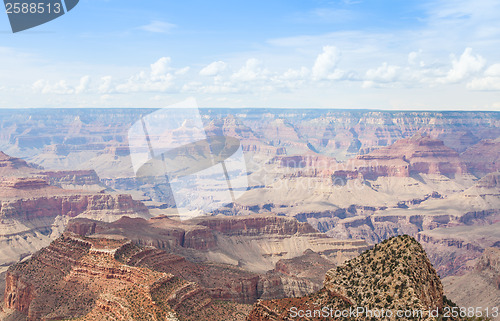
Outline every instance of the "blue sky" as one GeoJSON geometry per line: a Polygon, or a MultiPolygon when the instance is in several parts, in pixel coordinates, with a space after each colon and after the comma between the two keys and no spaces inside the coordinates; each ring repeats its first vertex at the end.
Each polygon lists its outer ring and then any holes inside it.
{"type": "Polygon", "coordinates": [[[0,108],[49,107],[161,107],[194,96],[202,107],[298,107],[451,110],[500,110],[500,4],[493,0],[372,1],[354,0],[322,1],[291,0],[257,1],[176,1],[80,0],[79,6],[60,18],[30,30],[12,35],[6,14],[0,15],[0,108]]]}

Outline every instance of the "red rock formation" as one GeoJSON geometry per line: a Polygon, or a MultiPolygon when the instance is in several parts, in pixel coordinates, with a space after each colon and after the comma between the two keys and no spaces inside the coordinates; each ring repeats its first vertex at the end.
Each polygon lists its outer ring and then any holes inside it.
{"type": "MultiPolygon", "coordinates": [[[[100,183],[97,173],[93,170],[75,170],[53,171],[44,171],[35,165],[29,164],[25,161],[19,158],[11,157],[0,151],[0,177],[8,178],[9,177],[28,177],[33,178],[37,177],[45,181],[49,184],[58,186],[63,185],[96,185],[100,183]]],[[[32,184],[36,184],[34,180],[32,184]]]]}
{"type": "Polygon", "coordinates": [[[224,320],[243,320],[239,317],[234,317],[237,311],[247,311],[246,305],[219,300],[228,300],[244,302],[254,302],[259,296],[261,276],[233,267],[192,263],[181,257],[156,249],[137,246],[124,239],[84,238],[71,233],[66,233],[47,248],[40,251],[24,263],[14,265],[8,271],[3,305],[6,310],[15,310],[31,321],[58,319],[69,319],[83,317],[87,320],[97,320],[122,318],[128,315],[133,321],[150,314],[150,320],[163,320],[166,313],[173,313],[183,320],[206,320],[210,317],[218,317],[224,320]]]}
{"type": "Polygon", "coordinates": [[[96,185],[100,183],[99,178],[97,174],[94,170],[76,170],[74,171],[42,171],[37,174],[45,178],[46,178],[51,185],[96,185]]]}
{"type": "Polygon", "coordinates": [[[48,197],[56,195],[70,195],[75,194],[75,191],[64,190],[57,187],[48,185],[47,180],[43,178],[21,177],[13,177],[0,177],[0,196],[5,201],[16,199],[24,199],[42,197],[48,197]]]}
{"type": "Polygon", "coordinates": [[[464,152],[460,156],[466,165],[468,170],[478,176],[481,177],[489,173],[495,172],[500,170],[500,138],[495,140],[483,140],[476,144],[470,147],[464,152]]]}
{"type": "MultiPolygon", "coordinates": [[[[245,217],[206,217],[180,222],[164,217],[158,217],[148,220],[124,217],[117,221],[110,223],[98,222],[86,219],[75,219],[70,221],[67,230],[82,235],[93,235],[93,237],[124,237],[141,246],[151,246],[170,252],[168,253],[152,249],[135,256],[126,264],[153,267],[158,270],[180,276],[189,281],[195,282],[208,289],[213,297],[244,302],[253,302],[259,298],[271,298],[295,296],[301,296],[319,289],[323,280],[322,274],[334,264],[326,258],[336,251],[326,245],[330,240],[323,234],[318,233],[307,224],[298,222],[291,218],[257,215],[245,217]],[[238,261],[238,266],[246,266],[245,252],[238,255],[227,249],[235,240],[237,243],[246,242],[251,246],[252,241],[259,242],[268,238],[273,242],[285,238],[298,237],[302,233],[309,238],[315,236],[324,247],[318,248],[325,253],[321,255],[308,250],[301,256],[290,259],[280,260],[275,269],[265,274],[259,274],[247,272],[243,273],[240,268],[227,266],[221,270],[217,265],[195,266],[187,260],[202,261],[208,251],[210,257],[230,257],[238,261]],[[219,280],[219,275],[226,281],[219,280]]],[[[342,240],[337,242],[335,249],[357,253],[367,248],[367,244],[361,240],[357,247],[352,240],[350,246],[343,246],[342,240]]],[[[256,252],[252,252],[248,257],[255,259],[256,252]]],[[[283,248],[284,252],[278,255],[285,255],[287,249],[283,248]]],[[[267,254],[259,254],[265,260],[267,254]]]]}
{"type": "Polygon", "coordinates": [[[36,170],[35,168],[31,166],[25,161],[19,158],[12,157],[0,151],[0,176],[11,176],[20,175],[32,172],[36,170]]]}
{"type": "Polygon", "coordinates": [[[292,235],[298,233],[317,233],[317,231],[308,224],[299,222],[295,219],[286,217],[282,217],[267,215],[260,215],[256,216],[224,217],[201,217],[192,220],[198,225],[205,226],[214,231],[216,231],[226,235],[236,235],[255,236],[271,234],[272,235],[292,235]]]}
{"type": "Polygon", "coordinates": [[[48,217],[65,216],[74,217],[83,213],[100,213],[103,215],[111,214],[115,215],[136,214],[146,214],[148,210],[143,203],[133,200],[130,195],[120,194],[121,195],[101,194],[78,194],[76,195],[61,195],[23,199],[18,199],[2,201],[0,205],[0,218],[8,219],[29,220],[37,218],[48,217]]]}
{"type": "Polygon", "coordinates": [[[500,188],[500,172],[496,172],[488,174],[481,179],[480,179],[476,185],[479,188],[493,189],[494,190],[500,188]]]}
{"type": "Polygon", "coordinates": [[[171,250],[177,247],[182,247],[200,250],[206,250],[215,248],[216,244],[215,237],[211,230],[202,226],[193,226],[179,223],[165,217],[156,217],[148,221],[140,218],[131,218],[126,216],[114,222],[108,223],[85,219],[76,219],[72,220],[68,223],[67,230],[82,236],[86,236],[95,234],[108,235],[120,235],[132,240],[136,243],[145,246],[152,246],[161,249],[166,249],[171,250]]]}
{"type": "MultiPolygon", "coordinates": [[[[441,309],[445,306],[442,285],[440,280],[421,247],[415,240],[407,236],[402,236],[385,241],[359,256],[349,261],[344,265],[330,270],[326,275],[323,289],[304,298],[258,301],[248,317],[247,321],[276,320],[290,320],[298,317],[305,320],[342,320],[348,317],[330,315],[326,318],[322,313],[322,308],[327,307],[328,311],[338,311],[368,307],[372,309],[392,309],[403,306],[407,309],[428,309],[429,307],[441,309]],[[295,315],[299,310],[303,310],[301,316],[295,315]],[[321,313],[313,314],[315,310],[321,313]],[[307,317],[307,310],[311,313],[307,317]]],[[[354,320],[371,320],[370,315],[361,314],[351,315],[354,320]]],[[[423,315],[420,319],[430,320],[429,315],[423,315]]]]}
{"type": "Polygon", "coordinates": [[[199,250],[215,249],[217,245],[216,240],[216,232],[229,236],[244,236],[289,235],[312,233],[317,234],[316,230],[307,223],[302,223],[293,218],[281,217],[270,215],[257,215],[253,216],[227,217],[200,217],[181,223],[165,217],[159,217],[153,218],[148,221],[138,218],[123,217],[115,222],[107,223],[84,219],[75,219],[70,221],[67,230],[83,236],[95,234],[120,234],[142,245],[148,245],[163,249],[170,249],[177,246],[199,250]]]}
{"type": "Polygon", "coordinates": [[[50,187],[45,179],[28,178],[18,177],[0,179],[0,186],[3,192],[0,192],[1,196],[7,196],[5,190],[15,190],[19,191],[26,190],[38,190],[50,187]]]}
{"type": "Polygon", "coordinates": [[[461,276],[448,277],[443,280],[447,297],[454,301],[459,306],[481,306],[483,310],[487,308],[491,311],[500,305],[500,248],[489,247],[485,249],[472,270],[461,276]]]}
{"type": "Polygon", "coordinates": [[[143,300],[144,308],[155,312],[155,305],[150,301],[151,295],[148,290],[154,282],[163,278],[172,278],[168,275],[144,269],[138,269],[121,264],[114,259],[113,254],[121,247],[128,244],[124,241],[100,240],[94,240],[78,238],[70,234],[66,234],[23,264],[18,264],[10,268],[7,273],[7,285],[4,296],[4,308],[13,309],[27,316],[27,320],[34,321],[52,319],[65,319],[98,313],[116,315],[121,311],[113,303],[124,302],[129,301],[125,310],[130,313],[134,313],[133,303],[127,295],[129,291],[136,292],[136,300],[143,300]],[[108,300],[101,301],[100,297],[107,294],[108,300]],[[134,286],[140,283],[144,288],[134,286]]]}
{"type": "Polygon", "coordinates": [[[10,309],[18,311],[24,314],[28,314],[30,305],[35,297],[35,290],[32,284],[20,278],[20,276],[8,273],[6,276],[5,285],[5,291],[4,308],[10,309]]]}
{"type": "Polygon", "coordinates": [[[337,165],[337,162],[334,158],[312,153],[308,153],[303,155],[283,156],[277,156],[270,160],[270,163],[276,163],[283,167],[294,168],[299,168],[312,167],[319,170],[323,169],[327,169],[337,165]]]}
{"type": "Polygon", "coordinates": [[[366,155],[360,155],[346,163],[345,168],[337,170],[333,174],[334,177],[356,177],[360,176],[369,179],[375,179],[380,176],[384,176],[407,177],[413,174],[436,174],[449,175],[462,174],[466,172],[466,167],[461,161],[457,152],[450,148],[445,146],[443,142],[439,140],[420,135],[417,135],[411,138],[399,140],[391,146],[385,147],[371,152],[366,155]]]}

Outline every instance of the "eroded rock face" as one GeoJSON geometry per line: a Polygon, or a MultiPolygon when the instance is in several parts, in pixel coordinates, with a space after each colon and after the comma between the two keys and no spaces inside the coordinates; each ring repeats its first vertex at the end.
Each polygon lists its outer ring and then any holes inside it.
{"type": "MultiPolygon", "coordinates": [[[[22,189],[39,189],[43,187],[40,182],[45,182],[46,184],[61,187],[70,187],[69,189],[92,187],[96,187],[100,185],[100,178],[94,170],[73,170],[51,171],[46,171],[36,164],[29,164],[25,161],[19,158],[9,156],[0,151],[0,186],[4,187],[22,189]],[[18,182],[16,185],[9,185],[9,183],[18,182]]],[[[99,190],[105,190],[101,186],[99,190]]]]}
{"type": "Polygon", "coordinates": [[[378,244],[371,250],[366,252],[362,255],[353,259],[343,266],[329,271],[326,275],[324,285],[327,290],[338,293],[356,305],[363,306],[376,303],[377,296],[381,302],[387,303],[391,306],[403,305],[410,303],[422,307],[443,308],[443,289],[439,278],[421,245],[414,239],[408,236],[402,236],[389,239],[378,244]],[[378,288],[382,293],[374,295],[378,288]],[[378,279],[374,285],[373,280],[378,279]],[[415,300],[420,301],[415,304],[415,300]]]}
{"type": "Polygon", "coordinates": [[[35,169],[25,161],[19,158],[12,157],[0,151],[0,176],[13,176],[32,172],[35,169]]]}
{"type": "MultiPolygon", "coordinates": [[[[315,287],[310,291],[305,291],[305,293],[311,293],[320,289],[320,285],[323,283],[326,272],[337,265],[318,253],[308,249],[300,256],[290,259],[283,259],[278,261],[273,271],[279,273],[292,277],[310,280],[312,285],[315,287]]],[[[299,295],[287,295],[287,297],[296,297],[299,295]]]]}
{"type": "Polygon", "coordinates": [[[478,176],[481,177],[489,173],[495,172],[500,170],[500,139],[498,138],[494,140],[483,140],[474,145],[470,147],[460,155],[461,159],[463,160],[466,165],[468,170],[478,176]]]}
{"type": "Polygon", "coordinates": [[[32,302],[35,298],[35,290],[31,283],[21,279],[19,276],[11,274],[7,274],[5,278],[5,288],[4,295],[6,295],[4,303],[4,307],[7,309],[11,309],[25,314],[29,314],[29,308],[32,302]]]}
{"type": "Polygon", "coordinates": [[[136,243],[145,246],[151,246],[160,249],[171,250],[177,247],[183,247],[198,250],[207,250],[215,248],[216,244],[215,236],[211,230],[202,226],[190,225],[182,224],[164,217],[157,217],[147,221],[141,218],[132,218],[125,216],[114,222],[109,223],[86,219],[76,219],[72,220],[68,223],[67,230],[82,236],[87,236],[96,234],[105,235],[120,235],[132,240],[136,243]]]}
{"type": "MultiPolygon", "coordinates": [[[[137,247],[126,240],[96,239],[83,238],[67,232],[47,248],[35,254],[31,259],[10,268],[7,273],[7,285],[5,290],[3,306],[6,311],[13,310],[31,321],[55,319],[101,320],[126,317],[131,320],[138,320],[149,314],[148,320],[164,320],[165,315],[172,314],[186,320],[206,319],[208,315],[217,316],[223,319],[237,310],[246,310],[244,305],[233,303],[223,303],[213,300],[212,292],[216,292],[216,286],[233,296],[238,289],[238,283],[233,282],[231,288],[225,288],[219,280],[231,281],[231,275],[223,279],[223,268],[218,271],[205,271],[201,275],[201,280],[213,275],[206,272],[215,272],[216,285],[207,289],[194,282],[187,281],[179,275],[185,274],[190,277],[207,268],[193,264],[159,250],[137,247]],[[177,276],[162,270],[176,271],[177,276]]],[[[240,287],[256,288],[257,278],[248,277],[240,279],[240,287]]],[[[239,293],[246,293],[243,289],[239,293]]]]}
{"type": "Polygon", "coordinates": [[[172,220],[166,217],[156,217],[148,220],[124,217],[116,222],[106,223],[83,219],[75,219],[69,222],[67,230],[78,234],[111,238],[124,237],[141,246],[152,246],[156,248],[145,251],[126,262],[130,265],[153,267],[157,270],[173,274],[206,287],[212,297],[246,303],[252,303],[259,299],[268,299],[303,296],[321,289],[324,273],[339,262],[357,255],[370,247],[366,242],[357,240],[344,241],[332,239],[316,231],[307,223],[301,223],[292,218],[263,215],[236,217],[201,217],[181,222],[172,220]],[[195,265],[190,262],[206,262],[207,265],[195,265]],[[210,262],[224,264],[225,268],[220,268],[210,262]]]}
{"type": "Polygon", "coordinates": [[[49,187],[48,182],[44,179],[31,178],[19,177],[9,177],[0,179],[0,188],[3,190],[0,193],[3,197],[9,197],[10,195],[15,196],[21,194],[23,190],[38,190],[49,187]],[[14,193],[8,193],[8,191],[12,191],[14,193]]]}
{"type": "MultiPolygon", "coordinates": [[[[308,142],[322,153],[351,157],[357,154],[363,154],[391,144],[400,139],[412,136],[420,132],[426,132],[431,137],[443,140],[446,145],[460,152],[482,139],[493,139],[499,136],[497,113],[475,112],[402,112],[326,110],[273,110],[231,109],[230,111],[214,109],[202,109],[201,113],[207,124],[209,132],[220,132],[249,141],[258,141],[263,144],[246,145],[250,148],[265,149],[266,145],[278,148],[299,146],[302,150],[307,149],[308,142]]],[[[142,114],[154,111],[141,109],[113,109],[96,110],[78,109],[51,111],[8,111],[2,112],[0,123],[0,142],[9,144],[28,151],[52,148],[58,150],[55,154],[64,157],[51,159],[33,157],[38,161],[47,165],[55,165],[65,157],[85,150],[94,156],[109,148],[123,145],[126,140],[126,131],[142,114]]],[[[75,161],[65,168],[76,168],[75,161]]]]}
{"type": "Polygon", "coordinates": [[[46,178],[51,185],[88,185],[97,185],[101,183],[97,174],[94,170],[77,170],[73,171],[43,171],[38,174],[46,178]]]}
{"type": "Polygon", "coordinates": [[[441,277],[454,276],[460,276],[473,270],[478,260],[488,248],[495,246],[500,238],[500,225],[498,221],[500,214],[498,210],[470,212],[460,218],[460,220],[467,225],[455,224],[448,227],[419,232],[416,237],[425,249],[441,277]]]}
{"type": "Polygon", "coordinates": [[[52,217],[63,216],[74,217],[82,214],[106,216],[107,215],[121,215],[142,213],[144,214],[148,212],[147,208],[141,203],[132,199],[130,195],[122,194],[118,195],[104,194],[93,194],[87,195],[66,195],[25,199],[21,199],[8,201],[2,201],[0,205],[0,218],[7,219],[13,219],[25,221],[47,217],[52,217]]]}
{"type": "Polygon", "coordinates": [[[334,264],[357,255],[371,246],[363,240],[342,240],[331,238],[324,234],[316,231],[307,223],[302,223],[293,218],[270,215],[251,215],[236,217],[201,217],[181,222],[164,217],[156,217],[147,221],[139,218],[133,219],[125,217],[115,222],[107,223],[81,219],[76,219],[69,222],[68,230],[82,235],[123,236],[138,244],[152,246],[185,256],[198,261],[209,261],[235,265],[256,273],[264,273],[275,268],[275,264],[280,260],[292,259],[300,256],[308,249],[323,255],[321,262],[328,260],[334,264]],[[337,257],[341,252],[342,258],[337,257]]]}
{"type": "MultiPolygon", "coordinates": [[[[4,268],[48,245],[54,239],[61,235],[68,220],[73,217],[80,216],[110,221],[116,220],[125,215],[149,217],[149,211],[142,203],[135,201],[128,195],[92,194],[80,194],[58,195],[31,197],[30,198],[5,200],[0,202],[0,218],[1,222],[0,231],[0,266],[4,268]]],[[[60,192],[51,190],[51,193],[60,192]]]]}
{"type": "Polygon", "coordinates": [[[153,248],[148,248],[142,249],[138,247],[131,249],[126,249],[123,253],[119,253],[121,261],[131,266],[142,267],[146,267],[160,272],[169,273],[186,280],[190,282],[194,282],[205,289],[213,298],[227,300],[244,303],[252,303],[261,295],[258,291],[258,285],[261,280],[261,276],[234,267],[218,265],[199,264],[193,263],[180,256],[172,254],[153,248]]]}
{"type": "Polygon", "coordinates": [[[500,172],[497,171],[486,175],[480,180],[478,182],[476,186],[479,188],[492,189],[499,189],[500,187],[500,172]]]}
{"type": "Polygon", "coordinates": [[[494,247],[486,248],[474,267],[467,273],[461,276],[444,277],[443,282],[446,295],[460,306],[479,306],[491,309],[500,305],[500,248],[494,247]]]}
{"type": "Polygon", "coordinates": [[[480,257],[484,249],[481,245],[469,241],[457,239],[450,237],[449,238],[436,236],[431,236],[422,233],[417,234],[417,238],[427,250],[430,258],[437,266],[437,270],[441,277],[444,277],[452,275],[460,275],[465,273],[472,268],[468,263],[480,257]]]}
{"type": "MultiPolygon", "coordinates": [[[[304,298],[258,301],[247,319],[251,321],[264,320],[286,320],[292,316],[293,311],[302,310],[309,310],[314,311],[326,306],[335,310],[369,306],[373,309],[393,309],[400,307],[416,310],[428,310],[429,307],[441,309],[445,306],[442,284],[420,244],[410,236],[400,236],[385,241],[377,245],[372,249],[336,268],[328,271],[325,278],[324,287],[319,291],[304,298]]],[[[307,320],[325,320],[321,315],[310,315],[307,320]]],[[[361,315],[353,318],[357,320],[371,320],[369,316],[361,315]]],[[[427,314],[418,319],[432,320],[427,314]]],[[[343,319],[330,317],[330,319],[343,319]]]]}
{"type": "MultiPolygon", "coordinates": [[[[500,248],[487,248],[484,253],[481,257],[476,266],[476,270],[480,272],[490,271],[496,276],[497,282],[500,275],[500,248]]],[[[497,283],[498,286],[498,282],[497,283]]]]}
{"type": "Polygon", "coordinates": [[[80,189],[65,189],[60,186],[81,187],[86,186],[98,186],[99,180],[95,171],[45,171],[29,165],[22,160],[1,153],[0,157],[4,163],[0,177],[0,249],[0,266],[4,269],[9,265],[49,244],[53,240],[62,234],[65,225],[69,218],[80,216],[109,221],[114,221],[124,215],[146,217],[150,217],[149,211],[143,203],[133,200],[130,195],[122,194],[107,194],[102,192],[93,192],[80,189]]]}
{"type": "Polygon", "coordinates": [[[248,236],[273,235],[293,235],[297,233],[314,233],[318,232],[308,224],[299,222],[293,218],[272,216],[256,215],[258,216],[244,217],[225,217],[201,218],[193,220],[199,225],[205,226],[212,230],[216,231],[229,236],[241,235],[248,236]]]}
{"type": "MultiPolygon", "coordinates": [[[[244,304],[255,302],[258,298],[282,298],[288,296],[302,296],[317,290],[319,286],[308,279],[275,271],[263,274],[252,273],[233,266],[217,264],[193,263],[183,257],[154,248],[137,245],[122,237],[104,238],[95,236],[91,238],[82,237],[67,231],[48,247],[38,252],[25,262],[14,265],[7,272],[3,306],[4,311],[14,311],[33,321],[51,319],[75,318],[85,320],[99,320],[127,315],[134,321],[146,312],[155,316],[152,320],[164,320],[159,316],[171,311],[183,320],[206,320],[208,316],[220,316],[222,320],[241,320],[235,317],[237,311],[247,314],[249,307],[244,304]]],[[[310,251],[304,254],[311,265],[319,264],[318,255],[310,251]]]]}
{"type": "Polygon", "coordinates": [[[414,174],[434,174],[449,175],[462,174],[466,172],[466,168],[460,159],[458,153],[454,150],[444,145],[443,141],[418,134],[410,138],[402,139],[397,141],[392,145],[375,150],[365,155],[361,155],[352,160],[348,161],[344,170],[337,174],[343,176],[349,175],[353,177],[360,175],[364,178],[369,179],[375,179],[381,176],[408,177],[414,174]],[[353,172],[349,174],[344,171],[353,172]]]}

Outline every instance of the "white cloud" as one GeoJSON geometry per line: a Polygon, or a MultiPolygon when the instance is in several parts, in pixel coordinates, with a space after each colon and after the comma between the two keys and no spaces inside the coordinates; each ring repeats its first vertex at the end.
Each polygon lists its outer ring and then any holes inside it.
{"type": "Polygon", "coordinates": [[[186,67],[179,69],[175,71],[175,75],[176,75],[180,76],[185,75],[189,72],[190,68],[191,67],[187,66],[186,67]]]}
{"type": "Polygon", "coordinates": [[[111,92],[112,90],[112,76],[103,76],[105,77],[101,77],[101,83],[98,88],[98,92],[100,93],[107,94],[111,92]]]}
{"type": "Polygon", "coordinates": [[[162,57],[152,64],[151,63],[149,72],[142,71],[131,77],[126,81],[115,86],[114,90],[121,93],[142,92],[158,92],[175,91],[175,81],[176,77],[184,75],[189,71],[189,67],[186,67],[178,69],[171,67],[171,57],[162,57]]]}
{"type": "Polygon", "coordinates": [[[500,64],[497,63],[492,65],[486,69],[484,73],[484,77],[478,78],[473,79],[466,85],[467,89],[481,91],[496,91],[500,90],[500,64]]]}
{"type": "Polygon", "coordinates": [[[425,63],[421,58],[423,52],[421,48],[419,51],[414,51],[409,53],[408,56],[408,63],[413,66],[415,66],[417,65],[421,67],[425,67],[425,63]]]}
{"type": "Polygon", "coordinates": [[[199,73],[202,76],[216,76],[218,75],[226,69],[226,63],[222,61],[215,61],[203,68],[199,73]]]}
{"type": "Polygon", "coordinates": [[[174,24],[169,23],[155,20],[156,21],[151,21],[149,24],[139,27],[139,29],[150,32],[155,33],[169,33],[172,29],[176,28],[176,25],[174,24]]]}
{"type": "Polygon", "coordinates": [[[170,66],[171,58],[169,57],[162,57],[154,63],[150,65],[152,79],[158,79],[164,76],[171,70],[170,66]]]}
{"type": "Polygon", "coordinates": [[[366,72],[365,79],[366,79],[363,83],[363,88],[375,87],[381,84],[387,84],[385,83],[395,82],[398,78],[398,72],[401,68],[399,66],[386,64],[388,62],[384,62],[380,67],[374,69],[370,69],[366,72]]]}
{"type": "Polygon", "coordinates": [[[83,76],[80,80],[80,82],[75,88],[75,92],[76,94],[80,94],[87,91],[89,88],[89,87],[91,80],[90,76],[86,75],[87,76],[83,76]]]}
{"type": "Polygon", "coordinates": [[[487,68],[484,74],[486,76],[500,77],[500,63],[496,63],[487,68]]]}
{"type": "Polygon", "coordinates": [[[323,46],[323,52],[318,55],[312,69],[312,75],[313,79],[317,80],[326,79],[338,79],[339,73],[335,70],[338,63],[340,59],[340,54],[336,47],[332,46],[323,46]]]}
{"type": "Polygon", "coordinates": [[[115,88],[116,91],[121,93],[142,92],[164,92],[169,90],[173,88],[174,82],[174,75],[170,73],[165,74],[160,77],[152,77],[148,75],[144,72],[139,73],[139,74],[129,78],[126,82],[117,85],[115,88]]]}
{"type": "Polygon", "coordinates": [[[150,72],[142,71],[135,75],[130,77],[126,82],[123,82],[115,86],[115,90],[120,93],[141,92],[167,91],[173,84],[173,75],[167,71],[169,71],[170,57],[162,57],[154,63],[150,65],[150,72]]]}
{"type": "Polygon", "coordinates": [[[254,58],[251,58],[246,61],[245,65],[231,76],[232,79],[238,81],[246,82],[265,79],[269,75],[269,71],[260,67],[261,63],[260,61],[254,58]]]}
{"type": "Polygon", "coordinates": [[[74,86],[70,85],[66,80],[60,80],[54,83],[51,82],[44,79],[37,80],[32,84],[32,88],[35,92],[45,94],[61,94],[65,95],[76,94],[81,94],[85,92],[89,89],[90,82],[91,80],[89,75],[80,78],[79,83],[74,86]]]}
{"type": "Polygon", "coordinates": [[[445,83],[456,83],[461,81],[481,71],[484,67],[486,63],[485,59],[481,55],[472,55],[472,48],[469,47],[468,46],[458,60],[455,56],[452,56],[452,68],[444,79],[440,80],[445,83]]]}
{"type": "Polygon", "coordinates": [[[301,67],[300,69],[289,69],[280,76],[279,79],[286,80],[302,80],[306,78],[309,74],[309,70],[305,67],[301,67]]]}
{"type": "Polygon", "coordinates": [[[201,89],[203,93],[208,94],[227,94],[236,93],[240,91],[240,89],[233,86],[233,85],[229,83],[225,83],[223,84],[213,85],[203,86],[201,89]]]}
{"type": "Polygon", "coordinates": [[[496,91],[500,90],[500,77],[495,77],[487,76],[489,77],[478,78],[471,80],[468,84],[467,82],[466,88],[470,90],[485,91],[496,91]]]}

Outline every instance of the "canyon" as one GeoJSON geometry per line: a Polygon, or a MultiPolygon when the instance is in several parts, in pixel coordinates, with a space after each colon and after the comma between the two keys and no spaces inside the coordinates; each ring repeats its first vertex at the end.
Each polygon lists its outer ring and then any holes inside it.
{"type": "MultiPolygon", "coordinates": [[[[111,318],[119,318],[133,320],[165,320],[165,316],[169,315],[175,319],[179,316],[184,320],[200,320],[214,316],[230,320],[244,320],[240,317],[231,318],[231,310],[245,310],[245,305],[236,303],[223,303],[212,298],[210,291],[216,292],[217,288],[207,289],[173,274],[161,271],[161,266],[169,267],[169,263],[181,261],[181,257],[172,257],[164,252],[160,253],[135,246],[125,239],[115,239],[83,238],[70,233],[65,233],[48,247],[35,254],[31,259],[13,266],[7,273],[3,309],[4,318],[20,320],[74,319],[79,320],[101,320],[111,318]],[[161,260],[159,270],[139,262],[152,258],[161,260]]],[[[249,286],[253,279],[236,270],[236,275],[243,279],[232,283],[231,277],[221,280],[235,286],[249,286]]]]}
{"type": "Polygon", "coordinates": [[[137,217],[150,217],[148,208],[140,202],[132,199],[131,195],[116,193],[105,193],[106,188],[100,185],[99,179],[94,171],[43,171],[21,160],[1,153],[3,175],[0,180],[0,271],[4,271],[8,266],[46,246],[53,240],[62,234],[69,219],[76,216],[100,219],[106,221],[116,220],[125,215],[137,217]]]}
{"type": "Polygon", "coordinates": [[[394,319],[398,310],[424,311],[417,317],[397,317],[397,319],[406,320],[416,319],[423,320],[436,320],[427,311],[437,309],[442,315],[444,307],[449,306],[449,301],[445,298],[440,280],[420,244],[409,236],[400,236],[385,240],[370,250],[338,267],[327,272],[322,290],[301,298],[291,298],[259,301],[254,306],[248,317],[248,321],[269,320],[289,320],[298,317],[309,320],[325,320],[325,309],[329,320],[341,320],[347,318],[340,315],[335,315],[335,311],[350,311],[354,309],[357,313],[346,316],[358,320],[372,320],[373,316],[363,312],[357,312],[359,308],[366,308],[372,311],[390,311],[389,319],[394,319]]]}
{"type": "MultiPolygon", "coordinates": [[[[248,188],[238,199],[203,216],[180,222],[169,186],[155,179],[146,181],[134,175],[126,130],[142,116],[155,110],[133,109],[85,109],[0,111],[0,230],[0,273],[20,260],[30,260],[30,256],[58,239],[65,231],[81,238],[102,239],[125,239],[138,248],[150,248],[151,256],[146,255],[144,260],[155,266],[160,266],[154,257],[180,263],[179,271],[194,268],[191,264],[222,265],[238,278],[244,273],[258,289],[251,294],[230,290],[226,292],[207,287],[209,281],[193,277],[188,273],[176,276],[188,282],[194,282],[213,300],[238,298],[232,302],[249,313],[251,300],[306,296],[315,291],[325,297],[329,292],[320,288],[327,270],[356,258],[362,251],[393,237],[405,234],[412,236],[422,245],[444,285],[444,293],[462,306],[474,304],[475,293],[489,290],[496,281],[493,249],[498,248],[500,213],[499,160],[500,114],[495,112],[423,112],[328,110],[226,109],[209,108],[199,110],[207,135],[231,136],[240,141],[247,168],[248,188]],[[466,283],[467,275],[478,282],[466,283]]],[[[25,308],[9,306],[17,311],[25,308]]],[[[492,305],[498,303],[485,297],[492,305]]],[[[168,309],[161,312],[178,313],[168,309]]]]}
{"type": "Polygon", "coordinates": [[[239,320],[235,311],[248,311],[255,300],[303,296],[320,289],[325,271],[370,248],[366,242],[353,240],[335,240],[315,231],[308,223],[301,223],[292,218],[260,215],[231,218],[223,217],[196,218],[191,221],[180,222],[161,216],[149,219],[124,217],[114,222],[105,222],[76,217],[68,223],[66,232],[48,246],[22,262],[11,266],[6,274],[3,314],[32,321],[50,318],[80,318],[93,321],[106,316],[128,316],[135,319],[141,314],[156,315],[150,319],[156,321],[157,315],[168,313],[179,315],[182,320],[194,320],[221,313],[228,320],[239,320]],[[138,285],[145,290],[136,290],[138,285]],[[148,297],[156,298],[152,303],[148,297]],[[59,303],[51,302],[57,298],[59,303]]]}
{"type": "Polygon", "coordinates": [[[195,262],[214,262],[237,266],[249,271],[257,273],[264,273],[273,269],[280,261],[284,264],[294,264],[289,260],[302,256],[310,251],[319,255],[318,260],[332,264],[338,264],[357,255],[371,246],[365,240],[342,240],[329,237],[323,233],[319,233],[307,223],[302,223],[293,218],[270,215],[247,215],[249,216],[228,217],[220,216],[196,218],[180,222],[164,216],[159,216],[149,219],[123,217],[117,221],[108,223],[80,218],[73,219],[69,222],[66,230],[84,236],[96,236],[109,237],[119,235],[127,238],[137,244],[144,246],[150,246],[183,256],[195,262]]]}

